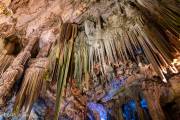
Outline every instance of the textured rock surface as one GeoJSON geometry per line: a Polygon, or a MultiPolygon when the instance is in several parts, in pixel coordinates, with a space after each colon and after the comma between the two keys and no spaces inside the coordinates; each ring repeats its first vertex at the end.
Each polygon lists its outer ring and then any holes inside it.
{"type": "Polygon", "coordinates": [[[0,33],[3,35],[0,35],[6,37],[12,34],[17,34],[21,36],[21,38],[27,38],[31,36],[41,36],[42,40],[45,37],[50,35],[53,40],[53,33],[52,28],[54,27],[58,27],[58,24],[61,24],[61,21],[71,21],[71,22],[85,10],[87,5],[83,2],[78,1],[74,2],[70,0],[37,0],[39,1],[33,0],[15,0],[11,2],[9,1],[1,1],[0,3],[2,7],[2,11],[0,14],[1,17],[0,22],[0,28],[3,28],[0,33]],[[6,8],[10,14],[5,14],[5,13],[6,8]],[[45,36],[45,31],[46,33],[49,32],[45,36]]]}

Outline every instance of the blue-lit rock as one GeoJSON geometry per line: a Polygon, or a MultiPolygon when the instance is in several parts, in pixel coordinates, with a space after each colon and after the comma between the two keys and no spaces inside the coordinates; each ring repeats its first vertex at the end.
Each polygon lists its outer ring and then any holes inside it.
{"type": "Polygon", "coordinates": [[[141,107],[144,109],[148,109],[147,101],[144,99],[142,99],[140,103],[141,103],[141,107]]]}
{"type": "Polygon", "coordinates": [[[125,83],[126,78],[125,78],[121,80],[112,80],[109,86],[110,86],[110,89],[107,94],[102,100],[104,102],[106,102],[112,99],[112,98],[120,89],[125,83]]]}
{"type": "MultiPolygon", "coordinates": [[[[87,104],[88,108],[92,111],[94,111],[98,113],[99,113],[100,119],[101,120],[107,120],[108,115],[107,117],[108,114],[106,108],[101,104],[96,103],[92,102],[91,102],[87,104]]],[[[93,118],[92,116],[91,118],[93,118]]]]}
{"type": "Polygon", "coordinates": [[[34,104],[32,109],[31,112],[30,117],[31,119],[35,119],[36,120],[36,119],[40,120],[44,120],[44,119],[46,112],[47,107],[44,100],[42,99],[38,99],[36,103],[34,104]]]}
{"type": "Polygon", "coordinates": [[[6,119],[2,116],[4,115],[0,115],[0,120],[4,120],[6,119]]]}
{"type": "Polygon", "coordinates": [[[125,120],[138,120],[137,112],[136,109],[136,105],[134,100],[132,100],[122,106],[123,116],[125,120]]]}

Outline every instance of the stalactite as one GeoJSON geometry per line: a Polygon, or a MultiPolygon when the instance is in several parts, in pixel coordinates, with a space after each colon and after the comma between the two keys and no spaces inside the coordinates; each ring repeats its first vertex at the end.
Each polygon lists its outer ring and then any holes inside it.
{"type": "MultiPolygon", "coordinates": [[[[33,105],[35,102],[35,108],[39,106],[37,101],[42,98],[47,104],[47,111],[50,117],[45,119],[71,119],[75,120],[98,119],[115,119],[120,120],[133,118],[142,120],[146,119],[161,120],[165,120],[165,115],[163,112],[164,105],[173,102],[179,106],[179,97],[178,80],[172,80],[171,77],[179,75],[180,65],[179,18],[179,4],[178,0],[52,0],[12,0],[0,1],[0,39],[0,52],[0,82],[0,106],[5,105],[7,98],[11,99],[11,104],[16,96],[13,110],[18,116],[22,115],[21,112],[25,112],[28,118],[33,120],[36,114],[33,105]],[[18,53],[16,45],[21,44],[25,46],[27,42],[27,46],[18,53]],[[39,44],[34,43],[38,40],[26,39],[32,36],[39,38],[39,44]],[[17,91],[13,98],[10,95],[17,91]],[[5,40],[8,44],[3,44],[5,40]],[[171,93],[164,94],[168,91],[171,93]],[[18,42],[13,38],[17,38],[18,42]],[[43,85],[47,82],[47,86],[43,85]],[[165,102],[161,102],[162,98],[165,102]],[[15,83],[19,84],[14,86],[15,83]]],[[[6,112],[9,110],[1,110],[4,107],[0,107],[0,112],[2,111],[6,112]]],[[[42,108],[41,113],[46,108],[42,108]]],[[[8,104],[7,106],[13,106],[8,104]]]]}
{"type": "Polygon", "coordinates": [[[62,28],[60,40],[62,41],[57,42],[60,44],[58,44],[59,50],[58,54],[59,64],[59,71],[57,71],[59,75],[58,76],[57,81],[58,79],[57,86],[57,94],[56,107],[55,118],[53,119],[57,120],[59,115],[60,107],[60,103],[62,99],[63,93],[64,95],[64,91],[68,77],[67,75],[68,75],[69,68],[71,57],[72,52],[73,48],[74,40],[76,38],[77,32],[77,25],[73,24],[64,23],[62,28]],[[65,46],[64,46],[60,43],[59,42],[61,42],[65,43],[65,46]]]}
{"type": "Polygon", "coordinates": [[[21,88],[17,95],[14,108],[14,113],[17,114],[18,114],[23,106],[25,106],[23,111],[27,114],[27,118],[28,118],[32,108],[33,103],[35,102],[42,92],[44,95],[43,88],[45,92],[46,82],[45,76],[46,77],[48,71],[49,61],[47,57],[49,50],[51,46],[51,44],[47,44],[49,45],[46,45],[42,48],[41,49],[38,54],[36,58],[29,61],[29,66],[25,73],[25,74],[21,88]]]}
{"type": "Polygon", "coordinates": [[[9,68],[7,68],[7,70],[3,73],[2,74],[0,79],[4,82],[3,83],[0,87],[0,104],[3,105],[5,104],[5,101],[8,96],[10,93],[13,86],[17,79],[19,79],[22,75],[24,68],[24,66],[29,58],[30,58],[31,54],[32,53],[30,53],[33,47],[37,40],[36,37],[35,39],[31,39],[28,44],[25,48],[25,49],[21,51],[13,61],[9,68]]]}

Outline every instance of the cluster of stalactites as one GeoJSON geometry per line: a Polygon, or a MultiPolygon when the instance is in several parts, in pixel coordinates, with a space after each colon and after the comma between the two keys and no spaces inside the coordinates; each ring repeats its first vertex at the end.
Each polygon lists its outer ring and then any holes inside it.
{"type": "Polygon", "coordinates": [[[178,30],[177,25],[179,24],[178,17],[178,10],[176,5],[170,5],[170,6],[163,2],[163,4],[157,1],[153,4],[147,1],[139,0],[137,2],[131,1],[125,1],[117,2],[117,8],[114,13],[112,11],[111,15],[102,21],[103,14],[98,14],[95,19],[95,21],[85,20],[84,25],[84,31],[79,35],[79,39],[84,39],[80,41],[85,43],[85,50],[78,54],[86,54],[89,58],[88,62],[89,70],[92,74],[94,71],[94,67],[99,63],[101,73],[105,75],[107,70],[107,65],[118,64],[130,60],[134,61],[140,65],[139,63],[147,64],[151,63],[154,68],[156,72],[161,78],[164,82],[168,82],[167,81],[164,75],[168,73],[167,71],[169,70],[173,73],[179,73],[174,63],[178,59],[176,59],[179,54],[179,47],[180,43],[178,39],[178,30]],[[157,11],[151,11],[153,10],[146,6],[151,5],[154,8],[158,8],[157,11]],[[147,17],[148,12],[154,17],[147,17]],[[165,15],[161,14],[167,12],[165,15]],[[158,20],[162,18],[162,21],[158,20]]]}

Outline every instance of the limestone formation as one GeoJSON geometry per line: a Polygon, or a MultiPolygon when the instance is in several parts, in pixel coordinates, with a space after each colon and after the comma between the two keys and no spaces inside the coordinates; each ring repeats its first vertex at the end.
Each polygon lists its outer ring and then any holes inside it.
{"type": "Polygon", "coordinates": [[[0,120],[8,119],[47,120],[131,120],[176,120],[180,118],[180,72],[180,31],[179,24],[180,8],[179,0],[0,0],[0,120]]]}

